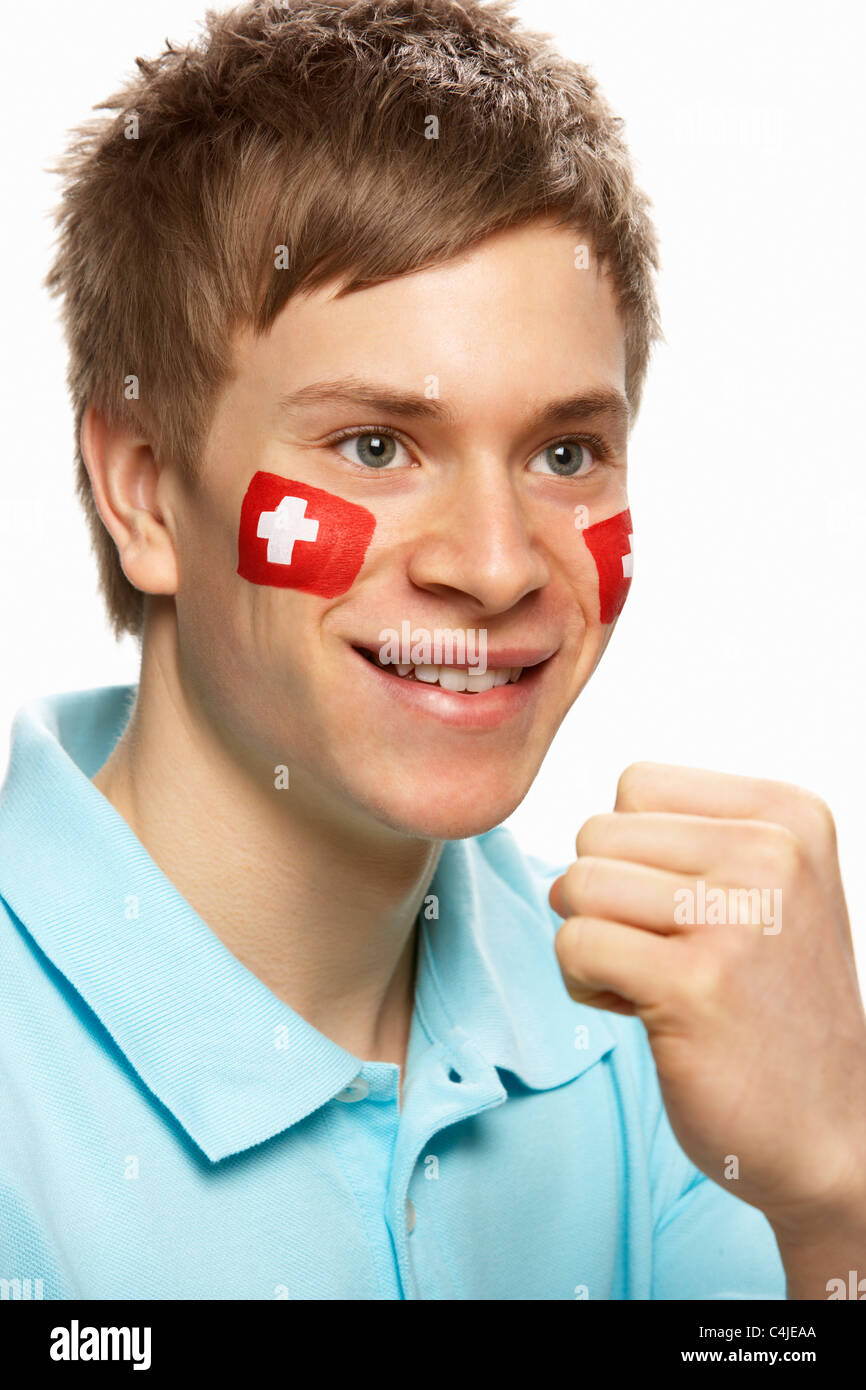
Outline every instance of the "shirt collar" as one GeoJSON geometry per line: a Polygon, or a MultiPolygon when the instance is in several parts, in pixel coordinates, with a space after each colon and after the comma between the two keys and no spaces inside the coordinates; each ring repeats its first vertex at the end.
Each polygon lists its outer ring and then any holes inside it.
{"type": "Polygon", "coordinates": [[[617,1040],[602,1012],[574,1002],[566,992],[552,942],[559,922],[547,901],[547,891],[557,871],[536,865],[520,852],[508,830],[500,827],[475,839],[446,843],[431,889],[439,897],[439,920],[421,921],[426,969],[418,973],[419,1004],[441,1037],[449,1026],[467,1035],[491,1065],[510,1071],[532,1089],[549,1089],[575,1079],[615,1046],[617,1040]]]}
{"type": "MultiPolygon", "coordinates": [[[[158,867],[122,817],[89,779],[107,759],[128,721],[138,688],[126,685],[45,696],[19,709],[13,725],[10,762],[0,796],[0,894],[38,945],[88,1005],[136,1073],[212,1162],[264,1141],[313,1112],[356,1077],[363,1061],[324,1036],[279,999],[227,949],[158,867]]],[[[446,843],[430,890],[438,899],[439,918],[423,922],[418,974],[418,1002],[428,1026],[452,1040],[465,1036],[492,1066],[507,1068],[532,1088],[545,1089],[575,1078],[616,1043],[600,1013],[575,1004],[564,990],[552,946],[553,926],[542,888],[504,830],[472,840],[446,843]]]]}

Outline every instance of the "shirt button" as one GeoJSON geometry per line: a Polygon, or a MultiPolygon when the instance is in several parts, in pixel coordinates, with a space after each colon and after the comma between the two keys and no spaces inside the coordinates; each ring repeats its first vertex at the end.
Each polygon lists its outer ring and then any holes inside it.
{"type": "Polygon", "coordinates": [[[416,1223],[416,1212],[415,1207],[411,1199],[407,1197],[406,1204],[407,1228],[410,1233],[414,1230],[416,1223]]]}
{"type": "Polygon", "coordinates": [[[365,1099],[369,1094],[370,1086],[366,1079],[359,1075],[338,1093],[334,1099],[344,1102],[355,1102],[365,1099]]]}

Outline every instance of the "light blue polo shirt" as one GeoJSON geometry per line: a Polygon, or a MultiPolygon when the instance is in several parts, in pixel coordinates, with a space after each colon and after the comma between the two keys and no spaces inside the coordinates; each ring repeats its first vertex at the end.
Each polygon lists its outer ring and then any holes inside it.
{"type": "Polygon", "coordinates": [[[545,899],[555,871],[523,855],[506,829],[446,845],[432,886],[439,916],[421,919],[416,994],[402,1106],[398,1106],[398,1066],[352,1056],[297,1015],[231,954],[164,875],[120,815],[89,780],[108,756],[129,718],[135,686],[69,692],[35,701],[17,713],[0,810],[0,1282],[0,1297],[112,1299],[614,1299],[785,1298],[785,1277],[771,1228],[762,1214],[698,1172],[675,1142],[660,1096],[653,1059],[641,1021],[576,1005],[565,992],[553,947],[558,920],[545,899]]]}

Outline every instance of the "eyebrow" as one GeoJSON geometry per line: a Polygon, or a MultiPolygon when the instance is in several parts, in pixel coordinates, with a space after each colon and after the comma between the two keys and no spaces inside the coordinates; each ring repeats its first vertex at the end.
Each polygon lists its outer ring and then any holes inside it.
{"type": "MultiPolygon", "coordinates": [[[[385,386],[354,377],[312,382],[278,399],[277,408],[280,414],[293,414],[304,406],[332,402],[360,405],[381,415],[401,416],[408,419],[427,419],[450,425],[455,423],[453,412],[440,401],[417,393],[390,390],[385,386]]],[[[613,388],[598,388],[548,402],[535,412],[529,423],[531,430],[552,427],[572,421],[607,416],[615,424],[630,425],[631,408],[625,395],[613,388]]]]}

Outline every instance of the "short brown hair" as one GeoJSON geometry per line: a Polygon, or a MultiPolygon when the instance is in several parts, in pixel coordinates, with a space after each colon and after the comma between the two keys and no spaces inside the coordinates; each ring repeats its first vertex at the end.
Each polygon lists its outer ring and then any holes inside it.
{"type": "Polygon", "coordinates": [[[112,421],[146,433],[157,456],[194,477],[217,395],[231,375],[231,334],[243,324],[265,333],[292,293],[340,276],[344,293],[448,260],[495,231],[542,217],[584,230],[611,277],[625,327],[627,395],[636,414],[652,344],[661,335],[652,271],[660,265],[648,198],[636,187],[621,128],[588,69],[555,53],[546,36],[526,31],[509,12],[511,0],[355,0],[296,0],[274,5],[255,0],[222,14],[208,10],[201,39],[185,47],[168,46],[156,60],[136,59],[138,73],[98,108],[116,112],[77,126],[64,156],[52,167],[63,178],[56,255],[45,285],[63,299],[62,318],[69,349],[68,382],[75,412],[76,484],[91,530],[101,585],[114,631],[141,634],[144,596],[125,578],[114,543],[96,509],[80,447],[81,419],[90,401],[112,421]],[[125,380],[137,377],[141,398],[126,400],[125,380]]]}

